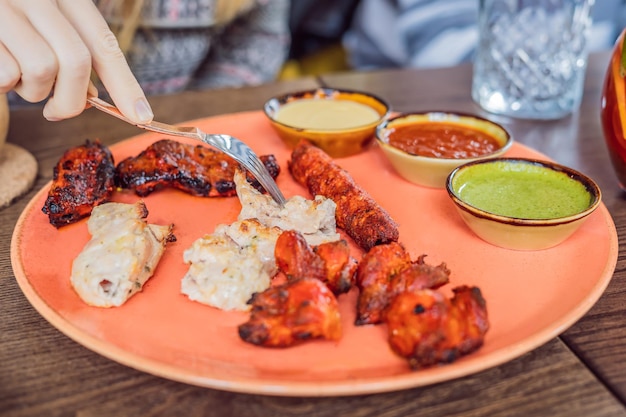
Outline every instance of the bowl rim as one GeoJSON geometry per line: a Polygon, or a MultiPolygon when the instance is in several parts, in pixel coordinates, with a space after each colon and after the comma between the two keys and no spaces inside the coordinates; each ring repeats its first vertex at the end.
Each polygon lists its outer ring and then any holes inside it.
{"type": "Polygon", "coordinates": [[[441,110],[429,110],[425,111],[403,112],[381,121],[376,128],[375,137],[377,143],[383,148],[399,155],[419,161],[437,161],[453,163],[457,164],[481,160],[503,154],[511,148],[514,142],[514,138],[510,131],[501,124],[476,114],[468,112],[461,112],[441,110]],[[431,114],[440,114],[451,115],[478,120],[494,126],[502,130],[507,137],[503,145],[492,152],[468,158],[452,158],[415,155],[393,146],[386,142],[382,138],[382,131],[387,128],[390,123],[399,119],[414,116],[424,116],[431,114]]]}
{"type": "Polygon", "coordinates": [[[461,165],[454,169],[447,177],[445,187],[448,194],[458,208],[476,217],[508,225],[519,226],[540,227],[562,225],[574,222],[590,215],[600,204],[602,200],[602,193],[600,188],[595,181],[588,176],[573,168],[548,160],[542,160],[533,158],[517,157],[499,157],[489,159],[474,161],[461,165]],[[531,164],[567,174],[568,177],[581,183],[590,195],[591,201],[587,208],[577,213],[568,216],[544,219],[536,219],[518,218],[492,213],[476,207],[466,202],[458,196],[454,189],[452,184],[455,176],[461,171],[472,166],[500,162],[505,162],[531,164]]]}
{"type": "Polygon", "coordinates": [[[271,122],[281,126],[301,132],[346,132],[357,131],[377,126],[388,118],[391,113],[391,106],[388,101],[372,93],[360,90],[326,87],[318,87],[311,89],[299,90],[282,94],[276,95],[266,100],[262,107],[265,114],[271,122]],[[287,103],[288,98],[300,99],[307,95],[315,95],[319,93],[324,95],[318,99],[332,99],[331,95],[335,94],[360,95],[368,97],[381,104],[385,110],[383,114],[380,114],[377,120],[373,122],[349,128],[341,129],[331,129],[333,128],[321,129],[303,128],[281,122],[274,118],[276,110],[271,108],[273,103],[277,103],[282,106],[287,103]]]}

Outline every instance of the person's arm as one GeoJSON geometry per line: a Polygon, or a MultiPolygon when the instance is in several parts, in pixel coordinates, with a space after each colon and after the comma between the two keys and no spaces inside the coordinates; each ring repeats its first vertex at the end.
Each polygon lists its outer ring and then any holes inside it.
{"type": "Polygon", "coordinates": [[[144,94],[128,66],[116,39],[94,4],[92,0],[0,0],[0,89],[0,94],[15,90],[21,97],[30,102],[39,102],[49,97],[44,107],[43,114],[48,120],[58,120],[76,116],[85,109],[87,94],[98,94],[89,81],[92,68],[102,81],[114,102],[123,114],[140,124],[152,121],[153,114],[144,94]]]}
{"type": "Polygon", "coordinates": [[[274,79],[285,61],[288,54],[290,41],[289,22],[289,0],[272,0],[270,1],[259,1],[256,7],[227,26],[218,36],[213,39],[209,55],[196,74],[192,88],[210,88],[259,84],[274,79]]]}

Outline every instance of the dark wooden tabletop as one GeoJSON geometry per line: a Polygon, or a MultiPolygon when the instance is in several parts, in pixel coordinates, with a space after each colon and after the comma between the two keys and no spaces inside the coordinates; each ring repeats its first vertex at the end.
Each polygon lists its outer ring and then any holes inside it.
{"type": "MultiPolygon", "coordinates": [[[[107,145],[139,133],[136,128],[93,110],[71,120],[51,123],[44,120],[38,107],[12,110],[8,141],[28,149],[39,161],[39,174],[33,190],[0,213],[0,416],[11,416],[364,416],[406,417],[412,416],[626,416],[626,250],[621,249],[615,273],[603,296],[576,324],[540,347],[503,365],[452,381],[403,391],[359,396],[310,398],[278,397],[227,392],[183,384],[140,372],[105,358],[76,343],[50,325],[29,303],[19,288],[12,271],[9,252],[12,233],[19,215],[35,192],[51,179],[52,168],[64,150],[84,142],[85,138],[98,137],[107,145]]],[[[266,99],[278,93],[315,87],[320,85],[369,91],[389,101],[395,111],[446,109],[483,114],[470,100],[471,65],[440,70],[396,70],[334,74],[249,88],[196,92],[150,98],[158,120],[174,123],[218,114],[260,109],[266,99]]],[[[606,52],[590,56],[583,102],[579,112],[560,121],[544,122],[500,120],[513,134],[517,141],[540,151],[561,163],[580,170],[595,179],[602,189],[604,201],[614,220],[621,243],[626,233],[626,203],[610,166],[599,120],[600,92],[608,57],[606,52]]]]}

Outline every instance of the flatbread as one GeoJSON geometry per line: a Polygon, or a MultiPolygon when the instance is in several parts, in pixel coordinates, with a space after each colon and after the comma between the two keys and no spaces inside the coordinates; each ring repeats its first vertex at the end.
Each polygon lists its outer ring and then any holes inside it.
{"type": "Polygon", "coordinates": [[[38,165],[36,160],[33,155],[23,148],[11,143],[5,143],[0,149],[0,209],[8,206],[18,197],[30,190],[33,185],[38,173],[38,165]]]}

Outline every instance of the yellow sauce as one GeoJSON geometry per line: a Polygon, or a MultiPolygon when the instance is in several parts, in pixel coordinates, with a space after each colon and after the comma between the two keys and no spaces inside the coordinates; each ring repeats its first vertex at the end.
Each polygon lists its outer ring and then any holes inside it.
{"type": "Polygon", "coordinates": [[[279,109],[275,116],[275,120],[286,125],[304,129],[317,129],[324,130],[353,128],[377,122],[381,117],[375,110],[368,106],[354,101],[335,99],[303,99],[286,104],[279,109]]]}

